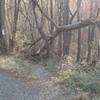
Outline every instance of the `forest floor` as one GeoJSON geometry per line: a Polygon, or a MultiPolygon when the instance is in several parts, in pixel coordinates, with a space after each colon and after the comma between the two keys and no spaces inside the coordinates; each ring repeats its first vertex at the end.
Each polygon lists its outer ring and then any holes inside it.
{"type": "MultiPolygon", "coordinates": [[[[71,98],[76,92],[80,92],[80,93],[85,91],[86,92],[91,91],[96,93],[96,95],[93,100],[100,100],[100,78],[100,70],[98,71],[94,74],[90,72],[91,73],[79,72],[78,74],[78,71],[76,72],[70,69],[69,69],[65,71],[58,71],[57,68],[58,65],[57,64],[55,68],[55,64],[50,61],[47,62],[45,68],[44,66],[40,64],[36,64],[30,61],[28,61],[24,59],[13,56],[1,56],[0,59],[0,100],[71,100],[68,98],[71,98]],[[54,74],[55,73],[57,74],[54,74]]],[[[79,68],[78,69],[79,71],[79,68]]]]}
{"type": "Polygon", "coordinates": [[[0,57],[0,100],[66,100],[66,95],[63,95],[63,90],[59,85],[55,85],[52,79],[52,75],[47,71],[45,69],[42,65],[38,64],[38,65],[25,60],[23,60],[19,58],[11,56],[4,56],[0,57]]]}

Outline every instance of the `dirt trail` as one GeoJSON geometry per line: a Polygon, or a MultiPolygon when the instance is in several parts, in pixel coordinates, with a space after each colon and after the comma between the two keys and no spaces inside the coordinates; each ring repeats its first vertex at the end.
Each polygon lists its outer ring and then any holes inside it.
{"type": "Polygon", "coordinates": [[[51,76],[49,72],[46,70],[45,69],[42,65],[36,65],[38,64],[34,65],[33,64],[33,69],[32,69],[35,76],[41,81],[47,81],[50,77],[51,76]]]}
{"type": "Polygon", "coordinates": [[[50,73],[45,70],[43,66],[39,65],[33,65],[33,73],[37,76],[38,80],[34,81],[36,82],[33,81],[31,86],[28,86],[25,84],[26,83],[20,80],[18,80],[10,75],[9,73],[0,71],[0,100],[67,100],[65,99],[67,98],[60,93],[64,93],[60,90],[62,89],[58,86],[54,86],[53,82],[50,79],[50,73]]]}
{"type": "Polygon", "coordinates": [[[4,72],[0,72],[0,100],[35,100],[32,98],[34,98],[32,94],[34,94],[34,96],[38,94],[39,92],[40,91],[36,88],[37,89],[34,88],[31,93],[30,89],[24,84],[24,83],[10,76],[9,75],[9,74],[4,72]]]}

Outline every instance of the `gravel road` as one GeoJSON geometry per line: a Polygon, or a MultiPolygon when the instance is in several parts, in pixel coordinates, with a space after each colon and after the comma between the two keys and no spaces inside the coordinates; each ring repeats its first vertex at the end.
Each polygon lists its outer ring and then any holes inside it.
{"type": "Polygon", "coordinates": [[[34,74],[38,77],[38,81],[34,82],[34,80],[32,84],[34,85],[30,86],[26,85],[26,83],[13,77],[13,76],[8,73],[4,71],[0,71],[0,100],[66,100],[66,97],[62,95],[61,97],[61,93],[64,93],[60,90],[63,90],[58,86],[57,85],[55,86],[54,87],[53,82],[48,80],[50,77],[48,72],[41,66],[40,67],[35,65],[35,67],[33,69],[34,74]]]}
{"type": "Polygon", "coordinates": [[[38,95],[40,91],[38,87],[34,88],[35,87],[31,88],[27,87],[25,83],[14,78],[10,76],[9,75],[9,74],[2,72],[0,72],[0,100],[36,100],[33,98],[38,95]]]}

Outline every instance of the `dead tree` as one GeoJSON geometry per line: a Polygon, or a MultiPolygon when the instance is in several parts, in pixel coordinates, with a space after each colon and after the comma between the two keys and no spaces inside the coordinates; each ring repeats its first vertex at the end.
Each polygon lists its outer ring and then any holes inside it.
{"type": "MultiPolygon", "coordinates": [[[[62,26],[56,24],[52,18],[51,18],[43,11],[38,3],[38,2],[33,0],[33,2],[34,2],[36,6],[44,17],[49,21],[50,21],[51,24],[52,22],[52,26],[53,24],[55,28],[55,32],[49,37],[45,35],[47,34],[44,34],[43,30],[42,32],[40,26],[38,25],[36,26],[39,26],[38,29],[41,35],[41,39],[40,37],[39,42],[42,38],[45,42],[45,43],[49,45],[50,48],[50,44],[52,44],[55,38],[60,35],[63,31],[66,33],[65,35],[67,36],[68,34],[67,33],[70,31],[82,28],[87,27],[90,25],[94,25],[92,26],[97,25],[95,26],[99,27],[100,20],[96,20],[96,18],[91,18],[93,17],[86,19],[82,20],[78,20],[78,22],[74,23],[73,24],[69,22],[68,18],[70,17],[68,17],[69,13],[66,18],[68,20],[68,24],[62,25],[64,26],[60,25],[62,26]]],[[[65,37],[64,37],[66,40],[65,44],[69,43],[65,37]]],[[[70,47],[68,45],[70,44],[67,45],[63,47],[65,48],[66,47],[70,47]]],[[[36,20],[37,22],[35,23],[39,23],[38,22],[37,18],[36,16],[36,20]]],[[[75,16],[77,12],[77,10],[74,15],[72,16],[75,16]]],[[[65,51],[66,53],[66,50],[69,48],[66,48],[65,51]]],[[[68,10],[67,14],[69,12],[68,10]]],[[[80,41],[79,39],[78,43],[80,41]]]]}

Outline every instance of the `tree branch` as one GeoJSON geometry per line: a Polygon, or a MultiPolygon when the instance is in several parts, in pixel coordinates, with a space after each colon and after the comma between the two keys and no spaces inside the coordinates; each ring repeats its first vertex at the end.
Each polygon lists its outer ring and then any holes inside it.
{"type": "MultiPolygon", "coordinates": [[[[88,19],[82,20],[79,22],[74,23],[76,24],[72,24],[61,26],[57,26],[57,25],[53,20],[53,19],[48,16],[48,15],[44,13],[37,1],[33,0],[33,1],[40,11],[41,13],[42,14],[55,26],[57,31],[67,31],[74,30],[79,28],[83,28],[88,26],[94,24],[100,23],[100,21],[95,21],[97,20],[90,18],[92,19],[88,19]]],[[[74,17],[76,15],[77,11],[76,10],[73,16],[74,17]]],[[[72,17],[72,19],[73,19],[73,18],[72,17]]]]}
{"type": "Polygon", "coordinates": [[[75,30],[75,29],[87,27],[87,26],[95,24],[97,25],[97,23],[100,23],[100,21],[95,21],[95,19],[87,19],[83,20],[79,21],[81,22],[76,22],[76,23],[62,26],[57,26],[57,31],[66,31],[75,30]]]}
{"type": "Polygon", "coordinates": [[[50,18],[47,14],[46,15],[44,11],[43,13],[43,11],[38,3],[38,2],[33,0],[33,1],[35,4],[35,6],[36,4],[38,8],[42,15],[43,14],[55,27],[57,27],[56,23],[54,22],[52,18],[50,18]]]}

